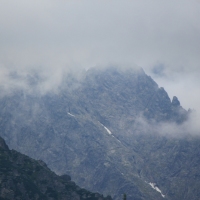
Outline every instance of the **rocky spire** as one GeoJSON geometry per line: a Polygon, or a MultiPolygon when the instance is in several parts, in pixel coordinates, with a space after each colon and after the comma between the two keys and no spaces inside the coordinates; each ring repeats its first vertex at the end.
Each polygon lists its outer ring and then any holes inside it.
{"type": "Polygon", "coordinates": [[[0,137],[0,149],[6,150],[10,150],[9,149],[3,138],[0,137]]]}
{"type": "Polygon", "coordinates": [[[176,107],[180,106],[180,103],[177,97],[175,95],[172,100],[172,106],[176,107]]]}

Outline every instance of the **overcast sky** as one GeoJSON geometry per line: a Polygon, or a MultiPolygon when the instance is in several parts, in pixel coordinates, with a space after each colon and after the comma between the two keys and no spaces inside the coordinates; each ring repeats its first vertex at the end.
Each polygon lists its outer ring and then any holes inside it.
{"type": "Polygon", "coordinates": [[[4,76],[8,71],[13,69],[25,72],[31,69],[39,69],[43,72],[47,72],[53,74],[57,77],[62,74],[62,70],[72,67],[78,69],[104,65],[108,65],[113,63],[122,65],[136,65],[140,66],[150,75],[156,80],[159,85],[164,87],[171,97],[176,95],[186,109],[191,108],[199,109],[198,105],[200,101],[200,0],[108,0],[28,0],[0,0],[0,83],[5,80],[4,76]]]}

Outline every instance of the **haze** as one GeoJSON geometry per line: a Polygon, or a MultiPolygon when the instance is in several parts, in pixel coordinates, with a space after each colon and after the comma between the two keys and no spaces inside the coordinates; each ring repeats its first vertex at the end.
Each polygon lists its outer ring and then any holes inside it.
{"type": "MultiPolygon", "coordinates": [[[[20,0],[16,1],[6,0],[1,0],[0,15],[0,84],[10,86],[8,75],[12,71],[16,71],[21,74],[25,74],[31,71],[36,71],[53,80],[53,84],[59,83],[64,71],[71,69],[79,70],[97,66],[101,66],[117,64],[123,66],[128,65],[133,66],[137,65],[143,68],[147,74],[151,75],[159,85],[164,87],[171,97],[175,95],[179,98],[183,107],[190,108],[199,109],[200,93],[200,16],[200,1],[196,0],[186,1],[187,0],[167,1],[158,0],[146,1],[112,0],[108,1],[104,0],[57,0],[30,1],[20,0]]],[[[12,82],[12,86],[16,84],[12,82]]]]}

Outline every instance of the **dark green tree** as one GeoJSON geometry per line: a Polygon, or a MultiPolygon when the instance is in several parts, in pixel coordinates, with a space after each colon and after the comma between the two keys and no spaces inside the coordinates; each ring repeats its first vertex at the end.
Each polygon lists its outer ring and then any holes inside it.
{"type": "Polygon", "coordinates": [[[126,194],[123,195],[123,200],[126,200],[126,194]]]}

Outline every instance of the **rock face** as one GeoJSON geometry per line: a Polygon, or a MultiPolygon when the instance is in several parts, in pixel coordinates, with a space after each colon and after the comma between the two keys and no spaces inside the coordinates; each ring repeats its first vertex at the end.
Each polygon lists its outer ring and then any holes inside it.
{"type": "Polygon", "coordinates": [[[68,175],[59,176],[54,173],[41,161],[37,161],[15,151],[14,150],[10,151],[6,146],[4,140],[0,137],[0,143],[5,145],[0,145],[0,199],[3,200],[51,200],[49,199],[56,200],[79,200],[83,199],[88,200],[112,200],[111,197],[104,197],[97,193],[92,193],[84,189],[82,189],[75,184],[68,175]]]}
{"type": "MultiPolygon", "coordinates": [[[[118,68],[109,68],[104,70],[90,69],[77,79],[69,74],[61,85],[58,91],[41,95],[36,92],[29,93],[23,90],[16,90],[0,99],[0,133],[5,139],[9,146],[36,159],[44,160],[51,169],[59,174],[69,174],[76,183],[92,191],[97,191],[106,195],[111,195],[115,200],[122,199],[122,194],[127,193],[127,199],[146,200],[157,200],[161,199],[176,200],[199,199],[200,175],[199,164],[200,138],[186,135],[179,137],[175,135],[183,135],[179,129],[172,130],[170,123],[178,125],[187,120],[188,114],[180,105],[176,97],[172,102],[163,87],[159,88],[152,78],[146,75],[142,69],[134,70],[130,69],[122,70],[118,68]]],[[[35,81],[31,84],[32,92],[39,82],[35,81]]]]}

